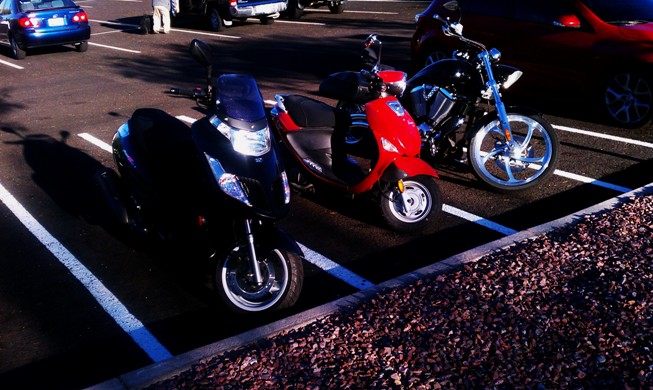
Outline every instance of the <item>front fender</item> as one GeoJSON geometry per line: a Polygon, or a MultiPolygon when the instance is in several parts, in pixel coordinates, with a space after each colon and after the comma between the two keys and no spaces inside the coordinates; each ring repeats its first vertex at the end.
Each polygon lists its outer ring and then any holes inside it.
{"type": "Polygon", "coordinates": [[[382,180],[388,182],[392,182],[409,177],[420,175],[433,176],[431,177],[440,178],[435,170],[435,169],[422,159],[415,157],[400,156],[391,164],[390,164],[381,177],[382,180]]]}

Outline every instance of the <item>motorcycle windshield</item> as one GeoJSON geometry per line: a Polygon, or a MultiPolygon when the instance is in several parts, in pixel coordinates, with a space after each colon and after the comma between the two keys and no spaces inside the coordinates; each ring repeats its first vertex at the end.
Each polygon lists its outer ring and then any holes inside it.
{"type": "Polygon", "coordinates": [[[257,84],[255,80],[252,76],[241,74],[227,74],[219,77],[216,81],[216,103],[218,112],[230,119],[253,123],[265,118],[264,104],[257,84]]]}

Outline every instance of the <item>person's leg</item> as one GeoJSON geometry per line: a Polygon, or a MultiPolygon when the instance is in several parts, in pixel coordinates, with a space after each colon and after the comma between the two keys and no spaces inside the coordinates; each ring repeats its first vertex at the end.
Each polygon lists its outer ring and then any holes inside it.
{"type": "Polygon", "coordinates": [[[170,32],[171,24],[171,20],[170,11],[166,9],[167,10],[162,10],[162,14],[163,32],[166,33],[166,34],[170,32]]]}
{"type": "Polygon", "coordinates": [[[161,29],[161,25],[162,15],[164,15],[167,10],[163,7],[155,6],[153,9],[153,33],[159,33],[161,29]]]}

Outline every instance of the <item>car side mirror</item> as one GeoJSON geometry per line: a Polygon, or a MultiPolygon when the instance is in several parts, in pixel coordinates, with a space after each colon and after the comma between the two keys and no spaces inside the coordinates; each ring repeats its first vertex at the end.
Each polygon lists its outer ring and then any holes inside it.
{"type": "Polygon", "coordinates": [[[556,26],[560,27],[571,28],[580,28],[581,26],[581,22],[579,18],[575,15],[573,14],[568,14],[566,15],[562,15],[555,20],[553,24],[556,26]]]}

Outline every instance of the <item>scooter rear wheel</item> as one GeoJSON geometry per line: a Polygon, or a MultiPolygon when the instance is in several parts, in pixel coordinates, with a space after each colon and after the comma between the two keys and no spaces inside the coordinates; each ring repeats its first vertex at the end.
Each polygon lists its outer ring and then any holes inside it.
{"type": "Polygon", "coordinates": [[[391,229],[401,232],[413,232],[422,229],[431,222],[436,219],[442,208],[442,199],[440,190],[434,178],[429,176],[415,176],[403,180],[405,189],[403,195],[399,191],[398,187],[394,186],[381,194],[379,202],[383,219],[391,229]]]}
{"type": "Polygon", "coordinates": [[[218,294],[231,310],[246,313],[278,310],[292,306],[297,300],[300,294],[303,282],[303,266],[300,258],[297,254],[278,248],[269,249],[257,248],[257,258],[259,262],[263,279],[263,283],[259,285],[255,282],[250,266],[249,254],[245,246],[235,246],[226,256],[219,260],[215,271],[214,286],[218,294]]]}

